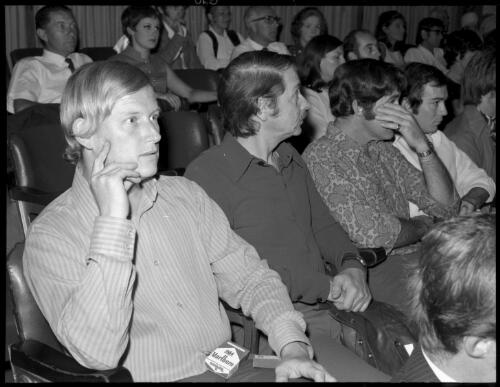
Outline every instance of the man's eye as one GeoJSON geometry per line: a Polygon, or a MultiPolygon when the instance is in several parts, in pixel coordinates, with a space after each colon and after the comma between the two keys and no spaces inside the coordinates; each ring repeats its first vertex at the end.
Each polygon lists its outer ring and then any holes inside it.
{"type": "Polygon", "coordinates": [[[137,122],[137,118],[134,116],[135,117],[131,117],[127,118],[126,122],[129,124],[133,124],[137,122]]]}

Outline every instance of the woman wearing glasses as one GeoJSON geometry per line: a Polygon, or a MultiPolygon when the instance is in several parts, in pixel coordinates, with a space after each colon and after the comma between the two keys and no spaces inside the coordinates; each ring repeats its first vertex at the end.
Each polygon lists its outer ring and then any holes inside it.
{"type": "Polygon", "coordinates": [[[417,47],[408,49],[404,57],[405,63],[416,62],[432,65],[437,68],[445,74],[448,72],[447,66],[443,50],[439,47],[444,33],[444,24],[442,20],[435,18],[428,17],[421,20],[418,25],[416,40],[417,47]]]}
{"type": "Polygon", "coordinates": [[[245,52],[265,50],[272,51],[281,54],[290,55],[290,54],[285,44],[277,41],[278,28],[281,23],[274,9],[268,6],[251,6],[246,9],[244,17],[245,25],[248,36],[243,42],[234,48],[231,58],[232,60],[245,52]]]}

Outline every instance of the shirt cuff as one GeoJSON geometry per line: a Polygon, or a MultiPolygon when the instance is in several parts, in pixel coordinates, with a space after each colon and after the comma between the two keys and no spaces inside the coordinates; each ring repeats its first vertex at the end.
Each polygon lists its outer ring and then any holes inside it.
{"type": "Polygon", "coordinates": [[[292,342],[302,342],[308,345],[312,345],[305,334],[306,324],[302,317],[301,313],[295,311],[285,312],[285,313],[277,318],[268,336],[269,344],[278,356],[284,346],[292,342]]]}
{"type": "Polygon", "coordinates": [[[132,260],[134,253],[136,231],[131,221],[126,219],[106,216],[99,216],[95,219],[93,231],[91,238],[89,253],[91,259],[98,261],[101,257],[112,258],[121,261],[128,262],[132,260]]]}

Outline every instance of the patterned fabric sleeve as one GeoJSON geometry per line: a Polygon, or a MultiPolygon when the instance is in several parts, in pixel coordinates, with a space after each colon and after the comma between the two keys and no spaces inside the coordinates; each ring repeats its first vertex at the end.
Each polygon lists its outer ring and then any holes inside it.
{"type": "Polygon", "coordinates": [[[356,170],[336,159],[334,164],[331,160],[324,159],[311,151],[304,157],[320,194],[334,216],[348,233],[352,241],[359,247],[382,247],[391,250],[399,234],[401,226],[397,217],[391,214],[380,211],[372,207],[366,199],[370,194],[360,182],[360,177],[356,170]]]}

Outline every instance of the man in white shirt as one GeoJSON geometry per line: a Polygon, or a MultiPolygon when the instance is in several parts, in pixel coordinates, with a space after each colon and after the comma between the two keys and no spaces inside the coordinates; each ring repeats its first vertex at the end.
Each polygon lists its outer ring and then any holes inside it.
{"type": "Polygon", "coordinates": [[[423,237],[420,259],[416,262],[410,276],[409,286],[412,294],[410,313],[410,317],[418,332],[419,344],[401,370],[393,377],[392,382],[443,382],[494,383],[496,379],[496,229],[495,214],[476,214],[471,216],[456,217],[439,224],[423,237]]]}
{"type": "Polygon", "coordinates": [[[446,62],[444,58],[444,51],[439,47],[442,40],[445,29],[443,21],[436,18],[427,17],[421,20],[418,25],[416,40],[417,46],[408,49],[404,57],[405,63],[417,62],[431,65],[436,67],[446,75],[447,72],[446,62]]]}
{"type": "Polygon", "coordinates": [[[241,44],[235,47],[231,56],[231,60],[242,54],[244,52],[261,50],[266,49],[281,54],[290,55],[289,51],[284,43],[276,41],[280,19],[276,14],[275,10],[268,6],[251,6],[246,9],[244,17],[245,24],[248,36],[241,44]]]}
{"type": "Polygon", "coordinates": [[[209,24],[209,28],[200,34],[197,43],[197,54],[204,68],[214,70],[224,69],[229,63],[233,49],[243,40],[242,36],[234,30],[229,30],[229,26],[231,22],[231,12],[229,6],[206,6],[206,14],[209,24]]]}
{"type": "Polygon", "coordinates": [[[75,52],[78,39],[78,27],[71,10],[67,7],[62,5],[43,6],[35,15],[36,33],[44,47],[43,54],[39,56],[23,58],[14,67],[7,94],[7,112],[16,113],[38,103],[59,103],[66,83],[73,71],[84,64],[93,61],[87,55],[75,52]]]}
{"type": "MultiPolygon", "coordinates": [[[[441,131],[436,129],[447,112],[445,105],[447,97],[446,77],[433,66],[419,63],[413,63],[406,66],[405,72],[409,86],[403,94],[403,103],[412,113],[448,171],[461,198],[460,215],[467,215],[481,208],[485,203],[493,200],[496,190],[495,182],[480,168],[441,131]]],[[[416,168],[420,169],[417,152],[411,149],[403,137],[397,133],[393,144],[416,168]]],[[[410,208],[410,218],[425,214],[413,203],[409,202],[410,208]]]]}

